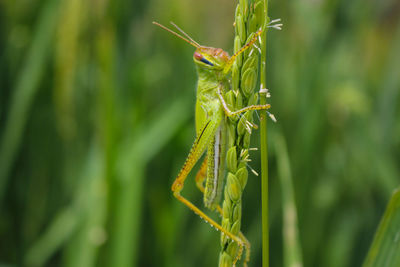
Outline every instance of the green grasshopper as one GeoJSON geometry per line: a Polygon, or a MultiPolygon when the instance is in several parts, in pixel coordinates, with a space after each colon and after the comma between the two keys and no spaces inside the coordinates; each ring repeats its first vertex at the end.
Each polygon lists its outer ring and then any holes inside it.
{"type": "Polygon", "coordinates": [[[219,224],[213,220],[191,202],[181,195],[185,180],[192,169],[207,149],[207,154],[196,177],[196,183],[199,189],[203,192],[204,198],[204,205],[211,210],[217,209],[221,214],[220,202],[223,187],[224,175],[224,169],[226,149],[225,145],[227,133],[227,118],[235,116],[250,110],[266,110],[270,108],[270,104],[248,106],[239,110],[231,111],[223,97],[230,88],[229,74],[236,57],[254,44],[263,31],[261,29],[255,33],[254,37],[237,52],[231,57],[223,49],[203,46],[199,44],[177,26],[171,22],[172,25],[186,37],[184,37],[170,29],[156,22],[152,23],[175,35],[196,48],[193,57],[194,62],[197,68],[198,80],[196,104],[195,110],[196,138],[183,166],[175,180],[172,186],[172,190],[175,197],[187,206],[212,226],[223,233],[228,237],[238,243],[239,247],[238,254],[234,261],[234,265],[240,259],[244,246],[248,250],[249,246],[247,241],[241,233],[239,237],[226,230],[219,224]],[[205,187],[202,185],[206,177],[205,187]]]}

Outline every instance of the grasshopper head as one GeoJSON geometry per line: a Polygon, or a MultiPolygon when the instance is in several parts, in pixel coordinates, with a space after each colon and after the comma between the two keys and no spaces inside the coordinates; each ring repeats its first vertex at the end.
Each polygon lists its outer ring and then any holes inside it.
{"type": "Polygon", "coordinates": [[[194,61],[199,67],[209,69],[219,70],[223,70],[226,64],[229,60],[230,58],[227,52],[220,48],[204,47],[203,48],[202,46],[197,48],[193,55],[194,61]]]}
{"type": "Polygon", "coordinates": [[[167,31],[188,43],[196,48],[194,55],[194,61],[198,67],[208,70],[222,70],[227,69],[231,64],[228,66],[226,64],[232,61],[230,56],[225,51],[220,48],[215,48],[202,46],[195,41],[187,34],[175,24],[171,22],[172,25],[185,36],[185,37],[162,25],[156,22],[152,23],[156,25],[167,31]]]}

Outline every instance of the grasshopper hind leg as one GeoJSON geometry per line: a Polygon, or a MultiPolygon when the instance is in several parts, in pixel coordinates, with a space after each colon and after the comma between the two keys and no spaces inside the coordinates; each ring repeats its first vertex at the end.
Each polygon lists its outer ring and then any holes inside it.
{"type": "Polygon", "coordinates": [[[182,168],[174,182],[172,186],[173,195],[181,202],[207,222],[213,227],[220,231],[228,237],[239,245],[239,250],[236,257],[233,262],[234,266],[241,257],[243,249],[246,245],[244,241],[240,237],[235,235],[223,228],[223,227],[208,216],[196,206],[187,199],[180,194],[184,186],[184,183],[188,175],[191,171],[204,152],[211,139],[213,138],[217,130],[222,119],[223,118],[218,116],[210,120],[205,123],[201,128],[198,135],[195,140],[190,151],[188,156],[182,168]]]}
{"type": "Polygon", "coordinates": [[[204,186],[204,182],[206,177],[207,171],[207,156],[206,156],[199,170],[196,175],[195,182],[196,180],[196,185],[201,192],[204,193],[205,189],[204,186]]]}
{"type": "Polygon", "coordinates": [[[184,197],[181,195],[179,191],[177,191],[173,193],[175,197],[184,204],[195,213],[198,215],[213,227],[220,231],[224,234],[230,239],[237,243],[239,246],[239,250],[235,259],[234,258],[233,266],[235,266],[236,262],[240,259],[243,252],[243,247],[245,247],[246,243],[239,237],[224,229],[221,225],[217,223],[209,217],[192,203],[184,197]]]}
{"type": "MultiPolygon", "coordinates": [[[[198,188],[203,194],[205,189],[204,187],[204,183],[207,173],[207,156],[206,156],[199,170],[196,175],[195,181],[198,188]]],[[[251,245],[247,238],[246,238],[242,232],[239,232],[239,238],[243,241],[245,249],[245,253],[244,266],[247,266],[247,264],[250,260],[251,249],[251,245]]],[[[216,205],[216,210],[221,218],[222,218],[222,209],[220,205],[216,205]]]]}

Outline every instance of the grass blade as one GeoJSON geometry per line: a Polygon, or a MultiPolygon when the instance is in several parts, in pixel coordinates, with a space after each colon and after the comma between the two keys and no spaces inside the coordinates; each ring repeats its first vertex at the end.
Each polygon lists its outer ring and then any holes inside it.
{"type": "Polygon", "coordinates": [[[394,193],[387,207],[383,217],[380,223],[372,244],[365,261],[363,267],[395,267],[400,266],[400,189],[397,189],[394,193]]]}
{"type": "Polygon", "coordinates": [[[23,65],[24,67],[19,76],[20,78],[17,82],[12,96],[5,128],[0,141],[0,203],[2,202],[7,184],[7,180],[18,149],[30,108],[35,95],[39,87],[40,80],[44,73],[46,65],[46,61],[51,51],[49,48],[51,45],[57,23],[58,15],[57,9],[59,0],[48,0],[42,11],[30,49],[27,53],[27,58],[23,65]]]}
{"type": "MultiPolygon", "coordinates": [[[[268,203],[269,194],[268,190],[269,186],[268,169],[268,153],[267,130],[267,111],[260,111],[260,132],[261,176],[261,187],[262,209],[262,267],[269,267],[269,214],[268,203]]],[[[266,31],[261,37],[261,55],[260,78],[260,87],[263,89],[267,87],[266,74],[266,50],[267,32],[267,28],[266,31]]],[[[264,0],[264,23],[267,23],[268,15],[268,0],[264,0]]],[[[260,104],[262,105],[267,103],[266,94],[260,94],[260,104]]]]}
{"type": "Polygon", "coordinates": [[[302,260],[301,247],[299,240],[297,221],[297,210],[295,201],[290,162],[285,141],[283,136],[280,134],[274,136],[274,142],[276,151],[278,174],[281,184],[283,212],[283,232],[284,266],[289,267],[299,267],[303,266],[302,260]]]}
{"type": "Polygon", "coordinates": [[[141,213],[142,213],[145,176],[145,167],[147,163],[170,139],[182,123],[188,119],[190,113],[187,112],[189,106],[185,97],[176,100],[161,112],[155,112],[157,116],[148,121],[154,121],[138,127],[137,134],[124,143],[119,153],[117,170],[118,188],[119,192],[114,209],[114,215],[112,235],[110,242],[110,259],[109,266],[136,266],[137,262],[138,252],[140,244],[138,243],[140,232],[141,213]]]}

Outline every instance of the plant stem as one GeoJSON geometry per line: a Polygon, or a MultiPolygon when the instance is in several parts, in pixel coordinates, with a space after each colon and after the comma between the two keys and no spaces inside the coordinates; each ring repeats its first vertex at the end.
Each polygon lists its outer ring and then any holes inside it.
{"type": "MultiPolygon", "coordinates": [[[[267,111],[260,111],[260,130],[261,162],[261,177],[262,211],[262,267],[269,267],[269,231],[268,208],[268,157],[267,130],[267,111]]],[[[264,0],[264,14],[265,18],[264,22],[265,32],[261,37],[261,55],[260,78],[260,84],[261,88],[266,88],[266,38],[268,18],[268,0],[264,0]]],[[[260,94],[260,104],[266,104],[266,94],[260,94]]]]}

